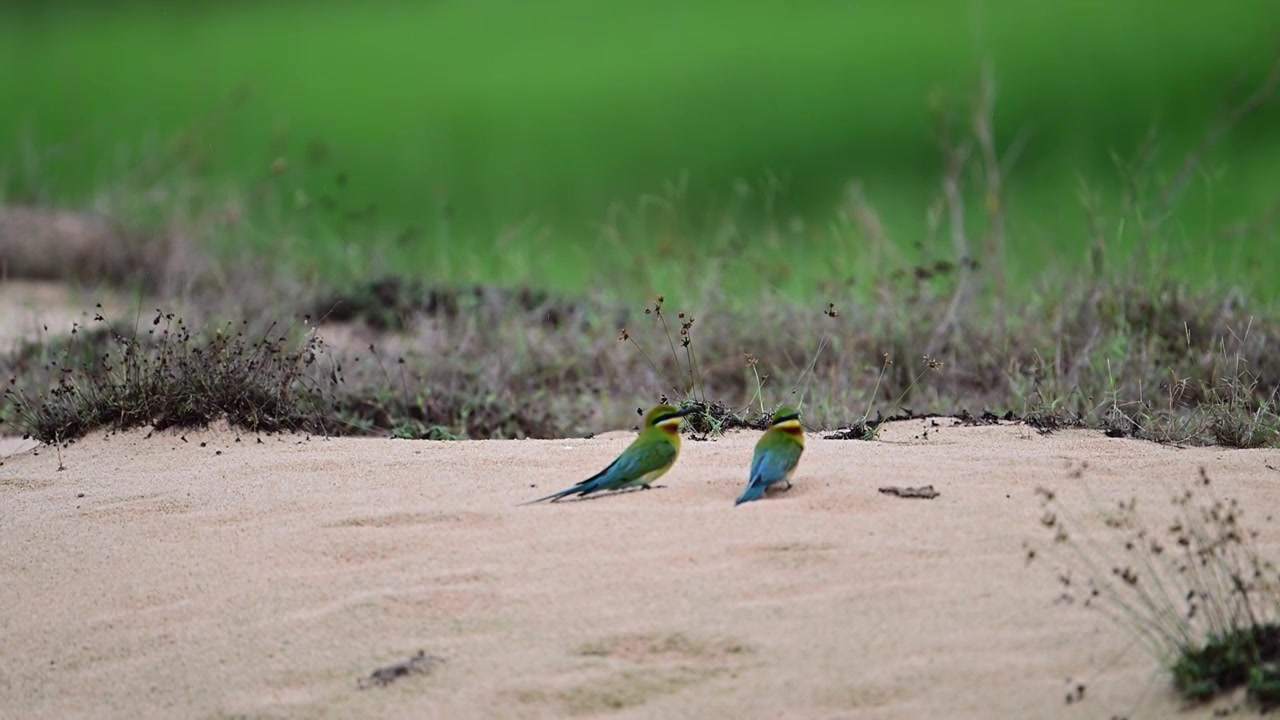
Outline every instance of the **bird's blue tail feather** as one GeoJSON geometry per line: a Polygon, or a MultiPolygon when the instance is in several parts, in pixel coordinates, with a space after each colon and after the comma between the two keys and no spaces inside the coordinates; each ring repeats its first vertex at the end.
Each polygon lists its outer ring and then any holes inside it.
{"type": "Polygon", "coordinates": [[[735,502],[735,506],[747,502],[753,501],[758,499],[763,495],[766,485],[758,480],[753,480],[747,487],[739,498],[735,502]]]}
{"type": "Polygon", "coordinates": [[[597,476],[596,478],[577,484],[559,492],[524,503],[522,505],[534,504],[549,500],[555,501],[567,496],[575,494],[587,494],[597,490],[602,486],[601,477],[597,476]]]}

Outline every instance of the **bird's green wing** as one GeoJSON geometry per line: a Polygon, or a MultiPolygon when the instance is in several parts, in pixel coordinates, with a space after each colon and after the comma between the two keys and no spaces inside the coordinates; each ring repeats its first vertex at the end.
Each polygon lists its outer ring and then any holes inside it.
{"type": "Polygon", "coordinates": [[[779,481],[795,468],[803,451],[803,446],[789,438],[783,437],[759,445],[754,453],[750,476],[750,483],[761,483],[766,485],[779,481]]]}
{"type": "Polygon", "coordinates": [[[641,479],[650,473],[668,467],[674,462],[677,452],[675,445],[665,440],[637,443],[626,450],[608,471],[610,476],[606,486],[612,489],[624,487],[641,479]]]}

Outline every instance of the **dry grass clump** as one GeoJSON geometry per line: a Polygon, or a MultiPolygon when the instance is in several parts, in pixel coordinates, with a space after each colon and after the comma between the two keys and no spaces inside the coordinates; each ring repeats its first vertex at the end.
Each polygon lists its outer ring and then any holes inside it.
{"type": "MultiPolygon", "coordinates": [[[[98,326],[85,333],[78,326],[60,349],[45,348],[41,373],[49,384],[38,386],[26,381],[33,373],[13,377],[5,393],[14,421],[25,433],[50,444],[74,439],[100,427],[130,428],[149,425],[159,429],[203,426],[219,418],[247,431],[324,430],[326,404],[322,389],[307,370],[316,361],[318,346],[313,340],[295,346],[272,326],[260,333],[248,330],[248,321],[216,327],[210,332],[195,335],[182,319],[157,311],[145,330],[117,328],[100,315],[94,318],[98,326]]],[[[19,350],[18,359],[29,364],[35,357],[32,347],[19,350]]]]}
{"type": "MultiPolygon", "coordinates": [[[[1196,484],[1173,497],[1171,519],[1154,525],[1139,515],[1134,501],[1121,502],[1103,515],[1107,539],[1101,542],[1070,516],[1053,491],[1038,488],[1045,509],[1041,522],[1053,535],[1047,553],[1067,565],[1057,576],[1061,587],[1060,602],[1075,603],[1100,612],[1130,632],[1163,664],[1176,691],[1190,703],[1202,703],[1243,688],[1249,701],[1264,711],[1280,707],[1280,569],[1260,555],[1254,543],[1258,533],[1243,526],[1244,509],[1235,500],[1215,498],[1207,471],[1202,466],[1196,484]]],[[[1028,550],[1028,560],[1036,557],[1035,550],[1028,550]]]]}

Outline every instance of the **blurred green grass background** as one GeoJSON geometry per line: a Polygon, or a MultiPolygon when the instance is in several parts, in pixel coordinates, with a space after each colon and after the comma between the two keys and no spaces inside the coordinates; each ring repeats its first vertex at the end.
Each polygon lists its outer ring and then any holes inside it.
{"type": "MultiPolygon", "coordinates": [[[[888,2],[716,0],[597,3],[582,0],[374,2],[15,3],[0,11],[0,187],[7,199],[77,206],[119,186],[151,198],[192,181],[253,196],[247,222],[220,234],[224,252],[245,249],[285,258],[329,281],[344,281],[388,270],[437,279],[528,284],[567,290],[606,289],[631,297],[711,283],[750,297],[770,287],[806,303],[885,270],[844,205],[848,182],[859,181],[905,263],[951,255],[946,232],[931,237],[925,220],[944,169],[928,107],[939,93],[965,116],[984,55],[993,60],[1000,93],[994,120],[1002,149],[1020,137],[1022,150],[1006,178],[1009,235],[1005,261],[1013,287],[1026,289],[1043,276],[1087,269],[1091,225],[1078,200],[1082,178],[1102,199],[1111,256],[1132,252],[1137,234],[1118,223],[1125,180],[1113,156],[1132,157],[1153,128],[1160,143],[1148,177],[1169,177],[1227,104],[1245,96],[1267,72],[1280,38],[1280,4],[1271,0],[1030,3],[1023,0],[888,2]]],[[[1225,224],[1265,214],[1280,198],[1280,110],[1272,103],[1249,117],[1208,155],[1175,219],[1160,236],[1158,264],[1196,283],[1237,283],[1266,301],[1279,298],[1280,238],[1272,227],[1229,236],[1225,224]]],[[[983,197],[972,179],[970,224],[981,227],[983,197]]],[[[165,204],[144,200],[138,216],[165,204]]]]}

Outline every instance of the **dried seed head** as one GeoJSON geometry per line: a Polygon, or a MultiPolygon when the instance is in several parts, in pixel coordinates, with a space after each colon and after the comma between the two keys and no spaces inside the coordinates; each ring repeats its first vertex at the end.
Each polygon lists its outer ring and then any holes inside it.
{"type": "Polygon", "coordinates": [[[621,341],[625,341],[630,339],[629,331],[625,328],[621,328],[618,340],[621,341]]]}

